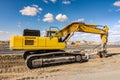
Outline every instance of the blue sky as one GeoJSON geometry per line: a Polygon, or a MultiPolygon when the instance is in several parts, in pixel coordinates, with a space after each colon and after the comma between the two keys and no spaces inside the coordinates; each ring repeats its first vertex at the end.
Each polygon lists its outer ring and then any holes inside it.
{"type": "MultiPolygon", "coordinates": [[[[11,35],[22,35],[22,33],[23,29],[28,28],[33,29],[37,29],[41,30],[42,33],[44,33],[44,31],[49,29],[50,26],[55,26],[61,29],[62,28],[67,25],[74,21],[81,21],[87,23],[93,24],[108,25],[110,30],[109,31],[109,41],[111,42],[115,42],[120,41],[120,29],[119,31],[120,25],[120,1],[118,0],[0,0],[0,40],[9,40],[11,35]]],[[[76,33],[75,36],[72,37],[71,40],[81,40],[97,41],[100,39],[98,35],[92,35],[93,37],[90,37],[91,34],[81,33],[76,33]]]]}

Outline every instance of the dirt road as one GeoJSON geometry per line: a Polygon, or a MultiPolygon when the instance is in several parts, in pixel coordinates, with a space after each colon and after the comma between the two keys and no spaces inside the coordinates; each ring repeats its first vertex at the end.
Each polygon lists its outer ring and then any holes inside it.
{"type": "Polygon", "coordinates": [[[26,66],[21,53],[19,54],[1,54],[0,57],[0,80],[119,80],[120,78],[120,48],[108,48],[108,52],[111,56],[107,58],[99,58],[91,59],[87,62],[81,63],[75,63],[67,64],[52,66],[41,68],[29,70],[26,66]]]}

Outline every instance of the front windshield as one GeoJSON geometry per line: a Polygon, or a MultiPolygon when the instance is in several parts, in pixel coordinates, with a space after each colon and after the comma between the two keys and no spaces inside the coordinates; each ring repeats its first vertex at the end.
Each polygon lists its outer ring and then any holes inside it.
{"type": "Polygon", "coordinates": [[[53,36],[55,33],[56,32],[50,31],[47,32],[47,37],[53,36]]]}

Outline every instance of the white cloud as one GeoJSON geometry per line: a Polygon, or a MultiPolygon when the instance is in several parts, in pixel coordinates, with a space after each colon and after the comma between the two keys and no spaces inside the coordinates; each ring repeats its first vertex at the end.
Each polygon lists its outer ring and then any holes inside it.
{"type": "Polygon", "coordinates": [[[85,18],[80,18],[74,21],[71,22],[84,22],[85,20],[85,18]]]}
{"type": "Polygon", "coordinates": [[[120,7],[120,1],[117,1],[112,4],[115,6],[120,7]]]}
{"type": "Polygon", "coordinates": [[[20,35],[20,33],[15,31],[12,32],[8,31],[0,31],[0,40],[4,41],[9,40],[10,40],[11,36],[20,35]]]}
{"type": "Polygon", "coordinates": [[[35,4],[34,4],[31,6],[38,8],[39,6],[35,4]]]}
{"type": "Polygon", "coordinates": [[[69,18],[67,16],[62,14],[58,14],[56,17],[56,21],[57,20],[61,22],[63,22],[67,20],[69,18]]]}
{"type": "Polygon", "coordinates": [[[43,9],[42,8],[38,8],[39,11],[43,11],[43,9]]]}
{"type": "Polygon", "coordinates": [[[10,32],[6,31],[0,31],[0,40],[9,40],[10,36],[10,32]]]}
{"type": "Polygon", "coordinates": [[[55,0],[49,0],[53,3],[55,3],[57,1],[55,0]]]}
{"type": "Polygon", "coordinates": [[[115,30],[109,30],[110,35],[116,35],[120,34],[120,32],[115,30]]]}
{"type": "Polygon", "coordinates": [[[22,15],[29,16],[36,16],[37,14],[38,13],[42,11],[44,9],[41,8],[37,5],[31,5],[33,6],[28,6],[23,8],[23,9],[19,11],[22,15]]]}
{"type": "Polygon", "coordinates": [[[101,42],[100,35],[96,34],[87,33],[81,32],[75,32],[73,36],[72,36],[70,40],[73,41],[83,41],[81,40],[90,41],[101,42]]]}
{"type": "Polygon", "coordinates": [[[120,31],[118,30],[111,29],[110,31],[109,29],[109,34],[108,38],[109,42],[120,42],[120,31]]]}
{"type": "Polygon", "coordinates": [[[44,17],[43,21],[46,22],[53,22],[54,20],[53,15],[54,14],[48,13],[44,15],[44,17]]]}
{"type": "Polygon", "coordinates": [[[119,20],[113,25],[112,30],[116,30],[115,31],[119,30],[120,26],[120,20],[119,20]]]}
{"type": "Polygon", "coordinates": [[[56,3],[57,0],[43,0],[44,3],[50,3],[48,2],[56,3]]]}
{"type": "Polygon", "coordinates": [[[9,32],[7,31],[0,31],[0,35],[5,34],[9,34],[9,32]]]}
{"type": "Polygon", "coordinates": [[[120,29],[119,31],[120,27],[120,20],[119,20],[110,28],[109,33],[109,39],[108,37],[109,42],[120,42],[120,29]]]}
{"type": "Polygon", "coordinates": [[[86,20],[84,18],[80,18],[79,20],[78,18],[78,22],[84,22],[86,20]]]}
{"type": "Polygon", "coordinates": [[[41,32],[41,37],[45,37],[46,35],[46,31],[41,31],[40,34],[41,32]]]}
{"type": "Polygon", "coordinates": [[[72,3],[68,0],[64,0],[63,2],[62,0],[62,4],[68,5],[66,4],[70,4],[72,3]]]}
{"type": "Polygon", "coordinates": [[[84,22],[86,20],[83,18],[79,18],[79,19],[74,22],[84,22]]]}
{"type": "Polygon", "coordinates": [[[44,3],[48,3],[48,0],[43,0],[44,3]]]}
{"type": "Polygon", "coordinates": [[[119,25],[120,24],[120,20],[118,20],[119,25]]]}
{"type": "Polygon", "coordinates": [[[55,2],[59,1],[63,4],[66,5],[70,4],[75,1],[77,0],[42,0],[43,2],[47,4],[51,2],[53,3],[57,3],[55,2]]]}

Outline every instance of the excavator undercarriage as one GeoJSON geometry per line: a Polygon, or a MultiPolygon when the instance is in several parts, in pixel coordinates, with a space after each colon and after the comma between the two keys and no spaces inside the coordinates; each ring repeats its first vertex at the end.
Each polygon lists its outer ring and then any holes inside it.
{"type": "Polygon", "coordinates": [[[35,68],[42,67],[46,65],[58,63],[71,62],[76,62],[74,61],[79,62],[83,61],[82,60],[82,55],[79,53],[70,53],[63,51],[50,51],[46,52],[40,51],[34,51],[36,52],[32,51],[35,53],[28,55],[30,56],[26,57],[26,59],[25,58],[26,53],[27,54],[29,54],[27,50],[27,53],[25,51],[24,55],[23,55],[25,60],[26,60],[27,67],[28,66],[30,69],[35,68]]]}

